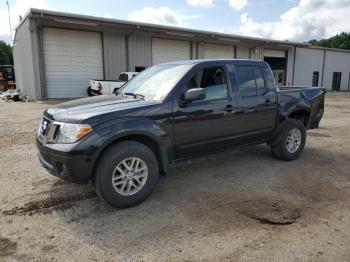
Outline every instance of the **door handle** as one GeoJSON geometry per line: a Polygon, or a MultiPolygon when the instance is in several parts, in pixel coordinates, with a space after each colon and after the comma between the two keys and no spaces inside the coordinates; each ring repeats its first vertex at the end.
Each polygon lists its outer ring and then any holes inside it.
{"type": "Polygon", "coordinates": [[[233,110],[233,106],[232,105],[228,105],[225,107],[225,111],[230,112],[233,110]]]}

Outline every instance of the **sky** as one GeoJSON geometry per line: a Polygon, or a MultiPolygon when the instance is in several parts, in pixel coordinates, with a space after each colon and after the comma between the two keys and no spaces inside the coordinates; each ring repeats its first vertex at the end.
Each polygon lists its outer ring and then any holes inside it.
{"type": "MultiPolygon", "coordinates": [[[[14,30],[19,21],[19,16],[24,16],[31,7],[65,12],[144,22],[220,32],[273,39],[295,41],[301,42],[316,39],[328,38],[342,32],[350,32],[350,0],[171,0],[130,0],[126,1],[122,0],[9,0],[12,27],[14,30]]],[[[0,0],[0,39],[9,42],[11,40],[6,0],[0,0]]]]}

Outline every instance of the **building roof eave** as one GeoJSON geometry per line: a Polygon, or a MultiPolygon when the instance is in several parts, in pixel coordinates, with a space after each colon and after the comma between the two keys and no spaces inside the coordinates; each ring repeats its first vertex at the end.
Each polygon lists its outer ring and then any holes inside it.
{"type": "MultiPolygon", "coordinates": [[[[232,34],[217,32],[186,28],[184,28],[173,26],[162,25],[140,22],[115,19],[84,15],[61,12],[39,9],[32,8],[27,14],[21,23],[26,19],[31,16],[37,16],[45,18],[45,16],[68,19],[83,20],[89,22],[100,23],[104,23],[134,27],[138,29],[142,29],[151,30],[157,29],[181,33],[184,34],[194,34],[200,36],[208,36],[214,39],[216,37],[222,38],[226,38],[232,41],[232,40],[252,42],[257,42],[262,45],[278,45],[287,47],[300,46],[306,47],[311,45],[309,43],[305,43],[290,41],[286,41],[276,40],[254,37],[247,36],[243,36],[232,34]]],[[[18,28],[21,24],[16,27],[18,28]]]]}

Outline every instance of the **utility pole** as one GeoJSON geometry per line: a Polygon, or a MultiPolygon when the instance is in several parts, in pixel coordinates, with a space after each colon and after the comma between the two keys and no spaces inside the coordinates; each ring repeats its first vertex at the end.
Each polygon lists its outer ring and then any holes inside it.
{"type": "Polygon", "coordinates": [[[12,44],[12,28],[11,24],[10,11],[9,4],[8,0],[6,1],[8,9],[9,24],[10,30],[11,42],[12,44]]]}

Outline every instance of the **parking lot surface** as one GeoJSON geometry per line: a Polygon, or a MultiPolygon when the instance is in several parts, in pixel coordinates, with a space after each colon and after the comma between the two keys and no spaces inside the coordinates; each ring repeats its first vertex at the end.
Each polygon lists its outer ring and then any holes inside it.
{"type": "Polygon", "coordinates": [[[290,162],[278,161],[271,156],[269,146],[263,145],[229,151],[179,164],[172,167],[167,178],[162,178],[156,190],[147,201],[138,206],[127,209],[113,209],[97,198],[91,185],[74,185],[49,175],[39,164],[36,153],[35,138],[36,129],[42,111],[48,107],[48,103],[0,103],[0,261],[26,261],[30,260],[47,261],[202,261],[350,261],[350,93],[327,94],[325,114],[319,129],[308,131],[307,144],[300,159],[290,162]],[[288,224],[280,225],[281,220],[288,224]]]}

